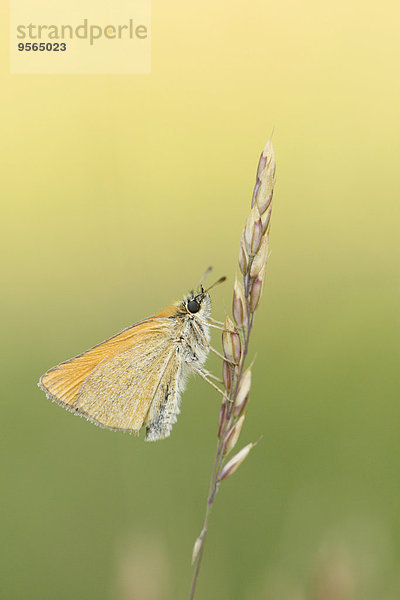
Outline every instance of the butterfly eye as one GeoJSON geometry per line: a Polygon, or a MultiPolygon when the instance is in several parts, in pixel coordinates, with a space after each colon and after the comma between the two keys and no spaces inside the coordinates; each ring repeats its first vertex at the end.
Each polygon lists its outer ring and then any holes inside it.
{"type": "Polygon", "coordinates": [[[190,313],[197,313],[200,309],[200,305],[198,301],[194,299],[188,302],[187,307],[190,313]]]}

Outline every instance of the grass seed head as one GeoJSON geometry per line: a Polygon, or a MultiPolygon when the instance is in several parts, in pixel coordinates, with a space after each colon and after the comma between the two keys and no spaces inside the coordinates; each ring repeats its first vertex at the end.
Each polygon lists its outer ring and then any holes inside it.
{"type": "Polygon", "coordinates": [[[262,231],[263,227],[260,214],[257,205],[254,205],[247,219],[244,231],[244,238],[248,254],[253,255],[256,253],[260,245],[262,237],[262,231]]]}
{"type": "Polygon", "coordinates": [[[239,438],[245,417],[244,413],[233,426],[227,434],[223,454],[224,456],[228,455],[230,451],[234,448],[239,438]]]}
{"type": "Polygon", "coordinates": [[[275,156],[271,140],[269,140],[266,145],[261,155],[258,166],[257,173],[256,182],[253,193],[252,202],[252,207],[257,205],[261,216],[268,208],[272,201],[273,192],[275,180],[275,171],[276,165],[275,156]]]}
{"type": "Polygon", "coordinates": [[[221,439],[223,430],[224,430],[225,425],[226,421],[227,405],[226,401],[224,401],[221,406],[219,415],[218,432],[218,438],[221,439]]]}
{"type": "Polygon", "coordinates": [[[233,413],[235,417],[239,416],[243,411],[247,403],[250,391],[251,385],[251,365],[243,374],[241,378],[238,386],[238,390],[234,402],[233,413]]]}
{"type": "Polygon", "coordinates": [[[270,221],[271,217],[272,207],[270,207],[266,212],[261,215],[262,224],[263,230],[263,235],[268,234],[269,230],[270,221]]]}
{"type": "Polygon", "coordinates": [[[269,245],[268,240],[268,236],[266,235],[262,238],[262,242],[258,252],[257,252],[251,265],[250,274],[251,279],[255,279],[267,261],[268,255],[268,249],[269,245]]]}
{"type": "Polygon", "coordinates": [[[246,323],[246,312],[245,308],[246,304],[243,287],[236,278],[234,283],[233,302],[232,310],[235,321],[238,327],[243,327],[246,323]]]}
{"type": "Polygon", "coordinates": [[[218,480],[221,481],[231,476],[239,467],[244,461],[248,455],[251,450],[255,445],[254,443],[250,443],[244,447],[228,461],[221,471],[218,480]]]}
{"type": "Polygon", "coordinates": [[[252,287],[250,295],[250,312],[254,313],[260,302],[262,295],[264,283],[266,272],[266,265],[264,265],[254,281],[252,287]]]}
{"type": "Polygon", "coordinates": [[[234,374],[234,371],[232,365],[226,361],[223,361],[222,372],[223,376],[223,380],[225,388],[229,393],[232,388],[234,374]]]}
{"type": "Polygon", "coordinates": [[[199,553],[200,549],[202,545],[202,539],[200,535],[196,540],[194,546],[193,545],[192,558],[192,565],[194,564],[196,560],[199,553]]]}
{"type": "Polygon", "coordinates": [[[231,319],[227,316],[225,320],[224,326],[224,330],[222,334],[222,344],[225,356],[230,362],[238,364],[240,360],[241,354],[241,344],[240,337],[231,319]]]}
{"type": "Polygon", "coordinates": [[[249,262],[248,256],[245,243],[244,237],[244,233],[243,231],[242,236],[240,241],[239,256],[239,267],[242,274],[244,276],[247,274],[249,262]]]}

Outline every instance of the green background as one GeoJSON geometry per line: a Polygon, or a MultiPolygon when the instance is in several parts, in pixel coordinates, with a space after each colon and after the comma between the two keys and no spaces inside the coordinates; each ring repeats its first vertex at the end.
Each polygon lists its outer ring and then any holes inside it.
{"type": "MultiPolygon", "coordinates": [[[[213,514],[198,591],[198,598],[293,600],[393,600],[400,597],[400,441],[398,304],[399,300],[399,50],[397,2],[284,2],[204,2],[200,4],[152,2],[152,74],[147,76],[10,76],[5,45],[1,53],[2,196],[1,273],[2,358],[1,469],[1,599],[165,600],[189,597],[191,547],[200,531],[214,452],[219,400],[203,381],[193,378],[184,394],[182,412],[169,440],[155,444],[100,429],[52,404],[35,385],[42,372],[169,304],[193,286],[209,263],[214,265],[214,276],[227,275],[230,281],[213,292],[213,317],[221,319],[230,307],[240,233],[247,215],[259,155],[274,126],[277,178],[267,281],[251,344],[251,355],[257,354],[250,407],[241,438],[243,444],[264,436],[240,470],[221,487],[213,514]]],[[[7,41],[7,10],[3,5],[2,39],[7,41]]],[[[219,372],[218,360],[209,359],[210,368],[219,372]]]]}

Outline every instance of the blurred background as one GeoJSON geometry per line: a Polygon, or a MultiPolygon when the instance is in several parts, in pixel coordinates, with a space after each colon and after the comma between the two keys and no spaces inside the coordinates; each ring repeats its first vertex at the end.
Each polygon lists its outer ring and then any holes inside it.
{"type": "MultiPolygon", "coordinates": [[[[189,597],[191,547],[201,528],[215,446],[219,400],[203,381],[192,378],[183,399],[182,412],[169,440],[155,444],[97,428],[50,402],[36,386],[41,373],[172,302],[193,286],[210,263],[216,277],[226,274],[230,281],[213,292],[213,317],[221,319],[230,308],[240,234],[247,216],[259,155],[273,128],[277,175],[267,282],[252,341],[251,355],[257,354],[249,412],[241,438],[243,444],[264,436],[244,465],[221,489],[213,513],[197,597],[239,600],[393,600],[400,597],[399,230],[399,5],[393,1],[278,2],[162,2],[152,1],[152,70],[150,75],[8,75],[8,7],[2,2],[1,42],[2,216],[1,253],[2,374],[1,557],[0,597],[6,599],[166,600],[189,597]]],[[[209,367],[218,373],[220,364],[211,357],[209,367]]]]}

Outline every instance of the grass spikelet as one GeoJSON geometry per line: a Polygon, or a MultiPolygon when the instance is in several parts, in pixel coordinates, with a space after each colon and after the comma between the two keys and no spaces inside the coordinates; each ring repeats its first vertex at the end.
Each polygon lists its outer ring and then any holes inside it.
{"type": "Polygon", "coordinates": [[[226,458],[238,441],[246,415],[246,408],[251,386],[251,366],[245,369],[255,312],[261,301],[268,257],[270,222],[275,179],[275,156],[271,140],[269,140],[260,156],[250,210],[240,240],[238,263],[241,279],[236,279],[233,292],[232,309],[234,322],[227,315],[222,336],[222,346],[225,358],[223,365],[223,381],[227,398],[223,400],[219,415],[217,448],[211,478],[203,527],[200,535],[196,540],[193,551],[193,560],[195,567],[190,594],[190,600],[194,598],[212,507],[221,483],[231,476],[245,460],[256,443],[249,443],[228,460],[226,458]]]}

